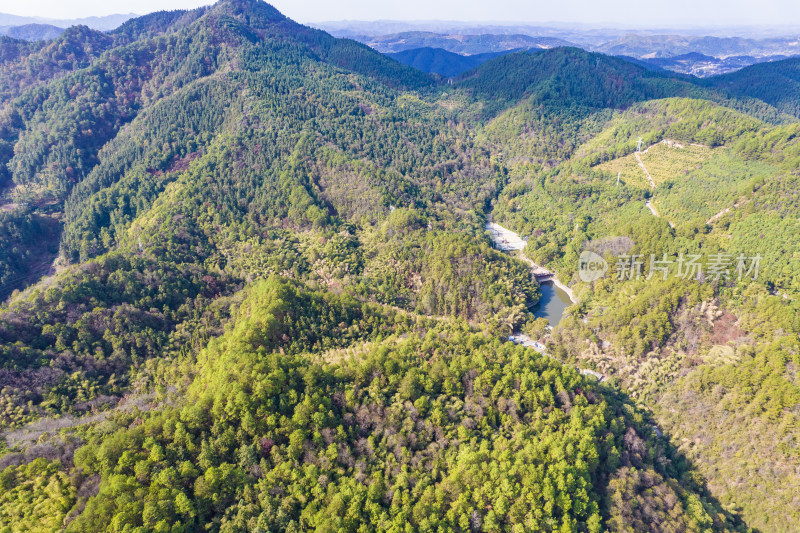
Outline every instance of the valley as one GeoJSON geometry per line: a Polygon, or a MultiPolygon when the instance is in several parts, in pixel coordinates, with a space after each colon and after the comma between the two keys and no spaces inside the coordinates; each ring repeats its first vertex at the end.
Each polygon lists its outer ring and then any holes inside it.
{"type": "MultiPolygon", "coordinates": [[[[800,279],[800,110],[796,59],[772,61],[703,80],[652,69],[610,54],[637,45],[623,38],[602,53],[571,46],[565,36],[538,40],[509,33],[494,52],[523,43],[527,49],[491,56],[445,78],[408,66],[361,43],[297,23],[262,0],[221,0],[212,6],[135,16],[109,32],[76,25],[41,43],[0,36],[0,298],[0,531],[340,531],[787,532],[800,522],[800,470],[800,279]],[[587,253],[608,268],[591,280],[580,274],[587,253]]],[[[385,50],[421,45],[486,46],[480,39],[456,39],[430,33],[397,34],[385,50]]],[[[438,55],[417,55],[427,65],[438,55]]]]}
{"type": "Polygon", "coordinates": [[[506,252],[520,252],[515,256],[530,266],[531,274],[540,285],[541,293],[539,301],[535,304],[534,313],[537,318],[547,318],[550,326],[556,327],[568,305],[577,303],[571,289],[558,280],[554,273],[541,266],[534,263],[523,254],[527,242],[517,234],[498,224],[489,221],[485,228],[491,233],[494,247],[506,252]]]}

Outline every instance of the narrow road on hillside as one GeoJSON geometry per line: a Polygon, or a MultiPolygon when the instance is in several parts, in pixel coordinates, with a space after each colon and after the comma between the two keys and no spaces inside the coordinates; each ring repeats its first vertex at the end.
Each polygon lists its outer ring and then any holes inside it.
{"type": "Polygon", "coordinates": [[[731,211],[731,210],[736,209],[746,202],[747,198],[741,198],[735,202],[734,205],[728,207],[722,210],[711,217],[706,221],[706,224],[712,224],[718,220],[724,215],[731,211]]]}
{"type": "MultiPolygon", "coordinates": [[[[656,189],[656,185],[652,177],[641,159],[639,151],[634,153],[634,154],[638,164],[645,174],[649,182],[652,189],[656,189]]],[[[655,208],[650,200],[646,200],[645,205],[656,218],[661,216],[655,208]]],[[[674,223],[668,220],[669,225],[673,228],[675,228],[674,223]]],[[[641,153],[645,153],[651,147],[648,147],[648,149],[641,153]]]]}
{"type": "Polygon", "coordinates": [[[640,157],[639,152],[635,152],[634,154],[638,164],[645,174],[647,178],[650,183],[651,188],[655,189],[656,185],[652,177],[649,172],[646,168],[640,157]]]}
{"type": "MultiPolygon", "coordinates": [[[[661,218],[661,216],[654,206],[650,200],[646,200],[645,202],[645,206],[649,209],[653,216],[661,218]]],[[[668,220],[667,221],[672,228],[676,228],[675,227],[674,223],[668,220]]]]}

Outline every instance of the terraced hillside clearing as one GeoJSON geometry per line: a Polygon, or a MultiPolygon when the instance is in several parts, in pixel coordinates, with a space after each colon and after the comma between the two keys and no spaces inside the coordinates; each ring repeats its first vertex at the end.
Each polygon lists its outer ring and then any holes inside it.
{"type": "Polygon", "coordinates": [[[597,168],[615,175],[621,172],[621,180],[631,186],[646,188],[655,188],[667,182],[675,180],[690,173],[693,169],[697,169],[719,152],[720,148],[712,149],[702,145],[683,143],[671,140],[663,140],[640,152],[635,153],[600,164],[597,168]]]}

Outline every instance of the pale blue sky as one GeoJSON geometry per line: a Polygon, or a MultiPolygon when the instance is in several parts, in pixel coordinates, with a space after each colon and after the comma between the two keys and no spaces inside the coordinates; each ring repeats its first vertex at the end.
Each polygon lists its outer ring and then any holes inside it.
{"type": "MultiPolygon", "coordinates": [[[[356,20],[394,19],[399,20],[500,21],[507,22],[570,22],[610,25],[661,27],[673,26],[774,25],[800,25],[800,1],[794,0],[558,0],[273,0],[272,4],[285,14],[300,22],[311,22],[347,19],[356,20]]],[[[72,18],[119,13],[145,13],[157,10],[187,8],[214,3],[204,0],[0,0],[0,12],[22,15],[55,18],[72,18]]]]}

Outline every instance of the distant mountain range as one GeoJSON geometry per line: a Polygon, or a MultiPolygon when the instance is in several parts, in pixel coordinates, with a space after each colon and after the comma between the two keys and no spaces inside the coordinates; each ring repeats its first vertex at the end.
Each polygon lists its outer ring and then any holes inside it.
{"type": "MultiPolygon", "coordinates": [[[[692,52],[671,57],[641,58],[624,55],[616,56],[652,71],[668,71],[703,78],[732,72],[754,64],[788,59],[783,55],[757,57],[746,55],[720,58],[692,52]]],[[[493,58],[506,54],[533,49],[523,48],[469,55],[458,54],[442,48],[422,47],[385,54],[401,63],[429,73],[440,75],[447,78],[458,76],[493,58]]]]}
{"type": "Polygon", "coordinates": [[[800,38],[792,36],[778,38],[756,39],[737,37],[727,37],[671,35],[650,35],[630,34],[596,46],[595,50],[611,55],[624,55],[642,58],[668,58],[695,53],[722,59],[734,56],[770,57],[779,55],[788,56],[800,54],[800,38]]]}
{"type": "MultiPolygon", "coordinates": [[[[70,19],[53,19],[41,17],[31,17],[0,13],[0,28],[7,30],[11,27],[16,27],[34,25],[38,26],[47,25],[59,28],[66,28],[77,25],[84,25],[100,31],[109,31],[115,29],[128,20],[138,16],[132,13],[126,14],[114,14],[105,16],[70,19]]],[[[0,34],[14,36],[7,33],[3,33],[0,29],[0,34]]]]}
{"type": "Polygon", "coordinates": [[[483,54],[499,54],[517,50],[544,49],[562,46],[577,46],[584,49],[622,57],[640,64],[651,70],[666,70],[701,77],[727,73],[757,63],[775,61],[800,54],[800,30],[785,29],[787,35],[766,34],[743,28],[728,30],[740,36],[730,36],[719,30],[707,30],[709,35],[697,34],[697,30],[684,30],[680,35],[671,30],[646,30],[633,33],[629,30],[556,26],[550,27],[523,25],[482,25],[452,22],[419,22],[377,21],[373,22],[341,21],[316,25],[337,36],[355,39],[381,52],[391,54],[405,53],[393,57],[402,63],[445,76],[461,73],[484,61],[483,54]],[[465,61],[464,56],[479,56],[465,61]],[[445,52],[458,54],[463,57],[455,57],[445,52]]]}
{"type": "Polygon", "coordinates": [[[366,40],[364,43],[383,53],[392,53],[421,48],[438,48],[462,55],[469,55],[504,52],[511,50],[528,49],[547,49],[562,46],[575,46],[571,42],[553,37],[541,37],[518,34],[442,34],[430,32],[415,31],[392,34],[366,40]]]}
{"type": "Polygon", "coordinates": [[[0,34],[9,37],[28,41],[45,40],[53,39],[61,35],[65,30],[63,28],[47,24],[41,24],[35,23],[16,26],[6,26],[0,27],[0,34]]]}

